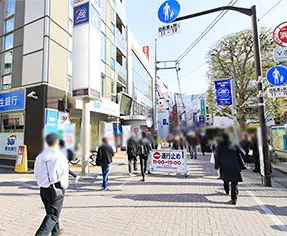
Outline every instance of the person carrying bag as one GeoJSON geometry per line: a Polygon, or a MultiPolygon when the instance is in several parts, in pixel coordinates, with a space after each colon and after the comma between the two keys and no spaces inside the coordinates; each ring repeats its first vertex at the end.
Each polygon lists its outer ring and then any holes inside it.
{"type": "Polygon", "coordinates": [[[46,215],[36,233],[36,236],[50,235],[54,236],[57,235],[61,235],[61,231],[64,229],[60,229],[59,220],[64,198],[64,190],[68,188],[69,185],[68,180],[69,175],[68,164],[67,160],[63,154],[60,150],[59,145],[59,138],[57,134],[52,133],[46,136],[46,142],[48,147],[44,149],[44,151],[38,155],[35,162],[34,173],[37,183],[40,188],[40,195],[46,211],[46,215]]]}

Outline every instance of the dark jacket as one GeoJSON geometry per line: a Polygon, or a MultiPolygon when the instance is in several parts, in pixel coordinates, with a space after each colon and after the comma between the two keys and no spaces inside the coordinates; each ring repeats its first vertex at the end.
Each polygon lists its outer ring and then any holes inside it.
{"type": "Polygon", "coordinates": [[[150,141],[147,137],[142,138],[139,142],[139,145],[138,152],[141,158],[147,158],[149,156],[150,152],[152,149],[152,145],[150,141]]]}
{"type": "Polygon", "coordinates": [[[241,170],[245,168],[244,164],[241,158],[241,153],[239,148],[235,145],[229,143],[227,144],[221,143],[216,147],[215,156],[215,169],[220,169],[220,176],[223,181],[230,182],[242,182],[241,170]]]}
{"type": "Polygon", "coordinates": [[[97,162],[101,165],[106,165],[112,163],[112,158],[114,155],[114,153],[112,147],[108,145],[101,145],[98,150],[97,155],[97,162]]]}
{"type": "Polygon", "coordinates": [[[129,158],[132,158],[137,157],[138,153],[138,142],[134,139],[136,138],[132,137],[128,139],[127,144],[127,153],[129,158]]]}
{"type": "Polygon", "coordinates": [[[186,139],[189,145],[194,147],[199,145],[200,142],[198,137],[196,136],[187,136],[187,139],[186,139]]]}

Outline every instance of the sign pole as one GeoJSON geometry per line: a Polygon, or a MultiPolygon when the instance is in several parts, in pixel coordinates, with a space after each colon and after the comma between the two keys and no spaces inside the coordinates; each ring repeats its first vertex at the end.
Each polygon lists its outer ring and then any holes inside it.
{"type": "Polygon", "coordinates": [[[259,38],[257,20],[256,6],[251,7],[252,15],[252,21],[254,48],[255,63],[256,75],[258,83],[258,89],[259,93],[258,95],[259,115],[259,119],[261,130],[261,134],[263,149],[264,166],[265,170],[264,169],[265,175],[265,186],[269,187],[273,186],[271,184],[271,176],[270,172],[271,168],[270,163],[268,152],[268,148],[267,131],[265,116],[265,107],[263,95],[263,94],[262,71],[260,53],[259,38]]]}
{"type": "Polygon", "coordinates": [[[155,106],[154,113],[154,128],[156,132],[158,129],[158,82],[157,73],[158,69],[157,64],[158,64],[157,57],[157,37],[155,40],[155,103],[154,108],[155,106]]]}
{"type": "Polygon", "coordinates": [[[236,90],[235,78],[234,75],[231,79],[232,85],[232,101],[233,119],[234,127],[235,143],[238,144],[239,144],[239,136],[237,126],[238,126],[237,113],[237,107],[236,90]]]}
{"type": "Polygon", "coordinates": [[[90,145],[90,138],[91,134],[90,119],[90,98],[86,97],[84,97],[83,100],[82,119],[83,128],[82,141],[82,173],[85,174],[89,174],[89,165],[90,145]]]}

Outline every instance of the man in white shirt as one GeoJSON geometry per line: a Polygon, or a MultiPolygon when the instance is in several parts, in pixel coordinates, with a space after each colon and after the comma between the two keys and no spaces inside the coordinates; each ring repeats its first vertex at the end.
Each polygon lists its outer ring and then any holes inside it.
{"type": "Polygon", "coordinates": [[[48,146],[42,153],[37,156],[34,169],[34,174],[38,184],[40,188],[40,195],[46,210],[46,215],[41,225],[36,233],[37,236],[44,236],[49,235],[56,236],[60,235],[59,218],[63,203],[64,197],[64,190],[68,188],[69,184],[68,182],[69,176],[68,167],[68,163],[66,159],[62,153],[59,148],[59,138],[57,134],[52,133],[46,136],[46,142],[48,146]],[[53,196],[51,193],[51,188],[49,188],[52,184],[63,191],[63,196],[53,200],[53,196]]]}

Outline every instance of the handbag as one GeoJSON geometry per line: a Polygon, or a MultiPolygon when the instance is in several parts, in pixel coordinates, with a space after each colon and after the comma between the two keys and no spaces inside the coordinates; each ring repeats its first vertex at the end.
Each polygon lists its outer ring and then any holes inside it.
{"type": "Polygon", "coordinates": [[[62,188],[58,188],[54,185],[56,184],[51,184],[51,183],[48,167],[47,162],[44,163],[46,163],[47,173],[48,179],[50,184],[49,188],[51,195],[52,200],[55,201],[63,197],[64,197],[64,192],[62,188]]]}

